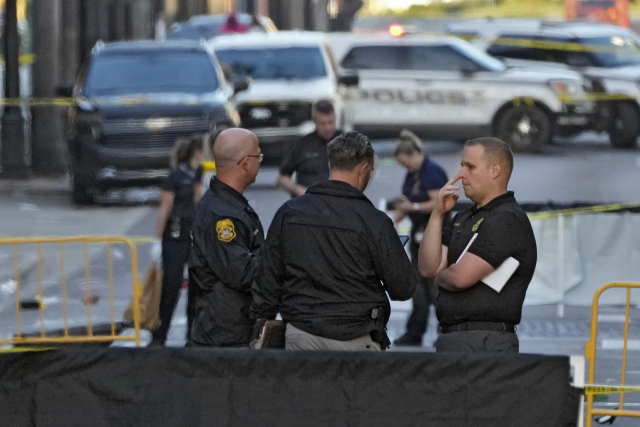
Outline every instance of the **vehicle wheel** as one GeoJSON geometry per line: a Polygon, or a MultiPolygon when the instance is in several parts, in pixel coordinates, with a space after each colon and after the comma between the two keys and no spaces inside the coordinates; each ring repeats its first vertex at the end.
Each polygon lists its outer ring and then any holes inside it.
{"type": "Polygon", "coordinates": [[[545,112],[535,106],[521,105],[509,109],[502,114],[498,121],[497,135],[510,145],[513,151],[520,152],[540,152],[545,145],[550,142],[552,133],[551,123],[549,118],[545,112]]]}
{"type": "Polygon", "coordinates": [[[640,118],[637,109],[632,105],[628,103],[617,103],[614,107],[612,113],[612,118],[609,130],[610,143],[614,148],[623,149],[633,148],[636,144],[638,136],[640,132],[640,118]]]}
{"type": "Polygon", "coordinates": [[[75,167],[71,167],[71,190],[72,202],[76,205],[84,206],[93,204],[94,200],[92,192],[90,180],[88,178],[88,174],[75,171],[75,167]]]}

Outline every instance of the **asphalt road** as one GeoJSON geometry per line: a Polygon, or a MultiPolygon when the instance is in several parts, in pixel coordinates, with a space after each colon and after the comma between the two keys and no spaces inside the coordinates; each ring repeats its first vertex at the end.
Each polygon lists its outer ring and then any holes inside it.
{"type": "MultiPolygon", "coordinates": [[[[516,155],[511,187],[520,202],[549,202],[640,203],[640,187],[636,182],[640,167],[640,150],[618,151],[610,148],[605,137],[588,135],[577,139],[557,141],[540,155],[516,155]]],[[[137,190],[122,204],[116,194],[97,207],[82,209],[71,208],[66,197],[37,194],[22,194],[19,204],[13,198],[0,194],[0,210],[8,220],[0,224],[0,235],[15,235],[35,227],[38,234],[76,234],[105,232],[133,236],[151,236],[155,225],[157,207],[135,202],[157,198],[157,190],[137,190]]],[[[131,269],[127,249],[119,246],[114,254],[114,305],[109,304],[110,292],[104,247],[96,247],[89,252],[89,281],[82,266],[82,248],[75,248],[75,260],[66,260],[65,279],[68,295],[69,326],[84,325],[89,314],[96,324],[108,322],[112,315],[119,321],[131,295],[131,269]],[[83,302],[88,282],[92,297],[99,296],[98,304],[87,307],[83,302]]],[[[554,306],[525,307],[524,318],[519,330],[522,352],[549,354],[584,355],[584,343],[589,339],[590,310],[586,308],[568,308],[564,318],[558,320],[554,306]]],[[[394,141],[375,141],[374,146],[380,157],[378,169],[366,193],[375,205],[399,195],[404,171],[391,159],[394,141]]],[[[276,169],[264,169],[246,195],[267,229],[278,207],[288,199],[288,195],[274,186],[276,169]]],[[[47,264],[44,286],[46,307],[45,320],[47,327],[63,327],[62,315],[65,308],[60,297],[61,287],[59,257],[54,256],[47,264]]],[[[621,351],[614,346],[599,348],[596,383],[615,384],[620,382],[621,351]]],[[[452,176],[458,171],[462,145],[452,142],[425,143],[425,151],[452,176]]],[[[9,337],[16,328],[15,308],[10,286],[4,280],[0,285],[0,336],[9,337]]],[[[621,307],[607,307],[607,320],[601,326],[604,335],[619,342],[622,337],[621,307]]],[[[179,346],[184,344],[185,318],[183,297],[177,309],[168,344],[179,346]]],[[[395,304],[388,330],[392,339],[402,334],[409,304],[395,304]]],[[[640,353],[638,348],[630,351],[627,369],[627,383],[640,385],[640,353]]],[[[37,272],[31,271],[21,285],[23,297],[36,294],[38,282],[37,272]]],[[[21,319],[23,330],[38,330],[40,319],[37,312],[25,312],[21,319]]],[[[421,348],[398,349],[394,351],[433,351],[432,344],[436,337],[435,330],[431,326],[421,348]]],[[[640,313],[634,309],[630,338],[637,343],[640,336],[640,313]]],[[[142,270],[150,264],[147,245],[139,245],[139,265],[142,270]]],[[[640,401],[637,397],[629,396],[630,409],[640,409],[640,401]]],[[[616,399],[612,397],[598,405],[615,405],[616,399]]],[[[629,425],[626,420],[617,420],[616,425],[629,425]]],[[[53,254],[58,248],[51,248],[53,254]]]]}

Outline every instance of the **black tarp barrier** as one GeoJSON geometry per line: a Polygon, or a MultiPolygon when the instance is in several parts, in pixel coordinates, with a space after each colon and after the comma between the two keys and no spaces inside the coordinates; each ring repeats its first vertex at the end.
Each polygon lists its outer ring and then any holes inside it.
{"type": "Polygon", "coordinates": [[[569,358],[531,355],[473,355],[418,353],[307,353],[278,351],[220,350],[196,348],[125,349],[79,348],[30,353],[0,355],[0,426],[11,427],[185,426],[362,427],[436,426],[441,427],[563,427],[575,425],[578,411],[577,391],[569,386],[569,358]]]}

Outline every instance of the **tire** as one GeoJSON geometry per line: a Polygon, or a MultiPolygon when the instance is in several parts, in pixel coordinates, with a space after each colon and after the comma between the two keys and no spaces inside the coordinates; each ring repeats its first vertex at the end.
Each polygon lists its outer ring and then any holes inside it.
{"type": "Polygon", "coordinates": [[[609,136],[612,147],[619,149],[628,149],[636,146],[638,136],[640,132],[640,116],[637,109],[631,103],[617,103],[613,108],[611,121],[609,129],[609,136]]]}
{"type": "Polygon", "coordinates": [[[497,133],[499,137],[509,144],[514,152],[538,152],[542,151],[543,147],[550,142],[552,134],[552,126],[548,115],[538,107],[526,105],[512,107],[505,111],[499,118],[497,122],[497,133]]]}
{"type": "Polygon", "coordinates": [[[91,181],[88,176],[88,174],[77,171],[76,166],[72,166],[71,175],[71,196],[73,204],[80,206],[86,206],[94,204],[94,199],[91,186],[91,181]]]}

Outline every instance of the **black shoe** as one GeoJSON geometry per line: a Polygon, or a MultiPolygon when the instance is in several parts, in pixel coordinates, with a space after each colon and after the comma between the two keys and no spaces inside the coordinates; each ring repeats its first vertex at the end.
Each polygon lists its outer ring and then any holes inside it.
{"type": "Polygon", "coordinates": [[[152,339],[152,341],[146,346],[149,347],[163,347],[165,346],[165,342],[164,340],[156,339],[152,339]]]}
{"type": "Polygon", "coordinates": [[[408,333],[405,333],[404,335],[400,337],[393,341],[394,346],[418,346],[416,347],[422,346],[422,338],[413,336],[408,333]]]}

